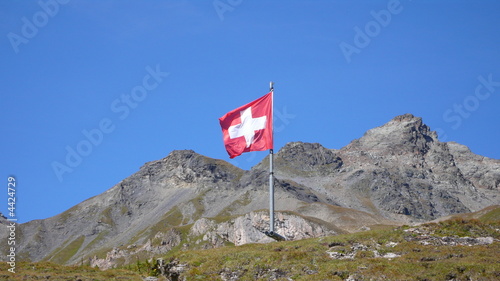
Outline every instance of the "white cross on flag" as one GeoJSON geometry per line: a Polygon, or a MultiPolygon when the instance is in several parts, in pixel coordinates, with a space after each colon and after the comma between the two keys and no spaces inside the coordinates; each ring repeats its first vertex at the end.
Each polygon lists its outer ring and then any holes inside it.
{"type": "Polygon", "coordinates": [[[223,138],[225,146],[230,158],[238,156],[245,152],[256,151],[261,151],[269,149],[273,149],[272,116],[272,91],[262,97],[236,109],[229,112],[219,119],[223,134],[223,138]]]}

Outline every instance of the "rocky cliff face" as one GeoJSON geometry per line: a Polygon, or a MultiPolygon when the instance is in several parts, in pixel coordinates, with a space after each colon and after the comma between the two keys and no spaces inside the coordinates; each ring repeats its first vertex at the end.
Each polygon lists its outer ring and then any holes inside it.
{"type": "Polygon", "coordinates": [[[365,211],[398,221],[429,220],[455,213],[476,211],[489,205],[498,204],[500,161],[486,158],[474,154],[464,146],[453,143],[443,143],[438,141],[436,133],[432,131],[418,118],[409,113],[395,118],[383,126],[369,130],[362,138],[355,140],[341,150],[328,150],[316,144],[289,143],[277,155],[278,170],[277,177],[289,178],[315,191],[317,196],[332,204],[365,211]],[[311,166],[299,164],[313,159],[317,168],[314,172],[309,172],[311,166]],[[308,150],[308,154],[297,152],[305,149],[308,150]]]}
{"type": "MultiPolygon", "coordinates": [[[[407,114],[395,118],[386,124],[368,131],[361,138],[338,150],[325,148],[319,144],[296,142],[285,145],[275,156],[275,208],[279,211],[276,224],[278,232],[292,240],[333,234],[345,231],[357,231],[376,224],[396,224],[431,220],[455,213],[476,211],[485,207],[500,203],[500,161],[473,154],[467,147],[454,143],[442,143],[420,118],[407,114]]],[[[228,243],[238,245],[249,243],[271,241],[262,232],[268,230],[269,218],[263,210],[268,208],[268,158],[247,172],[224,161],[208,158],[189,150],[173,152],[163,159],[147,163],[136,173],[122,181],[104,193],[89,199],[56,216],[19,225],[19,257],[36,261],[44,259],[69,264],[87,260],[101,267],[108,267],[129,261],[130,256],[148,256],[161,255],[175,247],[217,247],[228,243]]]]}
{"type": "MultiPolygon", "coordinates": [[[[275,241],[263,233],[269,229],[269,213],[260,211],[262,212],[252,212],[218,224],[215,220],[204,218],[197,220],[193,225],[190,231],[190,236],[196,237],[202,235],[202,241],[210,241],[209,247],[223,245],[227,240],[237,246],[249,243],[263,243],[275,241]]],[[[328,235],[333,235],[337,233],[333,226],[308,220],[301,216],[282,212],[275,213],[275,231],[288,240],[297,240],[328,235]]],[[[198,239],[195,243],[199,243],[198,239]]]]}

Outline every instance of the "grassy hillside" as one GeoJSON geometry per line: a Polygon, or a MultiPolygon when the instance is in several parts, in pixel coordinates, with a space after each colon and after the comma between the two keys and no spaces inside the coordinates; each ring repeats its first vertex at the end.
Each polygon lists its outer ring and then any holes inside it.
{"type": "Polygon", "coordinates": [[[79,280],[84,281],[110,280],[131,281],[135,281],[144,280],[138,272],[122,269],[116,269],[104,271],[86,266],[64,266],[53,263],[47,262],[30,263],[26,262],[19,262],[16,264],[15,273],[7,272],[10,267],[7,263],[3,262],[0,265],[0,280],[42,280],[73,281],[79,280]]]}
{"type": "MultiPolygon", "coordinates": [[[[165,275],[182,280],[500,280],[500,207],[492,207],[477,213],[454,217],[445,221],[414,226],[388,227],[350,234],[294,241],[277,242],[266,244],[249,244],[241,246],[229,246],[207,250],[182,250],[190,247],[178,247],[163,257],[167,265],[162,268],[165,275]]],[[[1,264],[0,280],[141,280],[148,275],[160,275],[160,269],[151,262],[142,261],[132,264],[121,269],[102,271],[85,266],[69,267],[46,263],[21,263],[17,265],[16,274],[7,273],[8,266],[5,262],[1,264]]],[[[167,280],[163,275],[157,280],[167,280]]]]}
{"type": "Polygon", "coordinates": [[[500,280],[500,274],[500,229],[499,222],[486,223],[476,220],[453,220],[436,224],[429,224],[418,227],[402,227],[394,229],[375,230],[346,235],[311,239],[292,242],[279,242],[263,245],[246,245],[238,247],[227,247],[204,251],[189,251],[170,254],[167,259],[177,264],[186,264],[185,270],[181,275],[190,280],[215,280],[237,278],[233,280],[290,280],[345,280],[349,278],[355,280],[500,280]],[[491,244],[480,244],[468,246],[483,239],[472,239],[472,237],[492,237],[497,240],[491,244]],[[459,239],[463,235],[471,237],[470,239],[459,239]],[[456,245],[462,241],[466,244],[456,245]]]}

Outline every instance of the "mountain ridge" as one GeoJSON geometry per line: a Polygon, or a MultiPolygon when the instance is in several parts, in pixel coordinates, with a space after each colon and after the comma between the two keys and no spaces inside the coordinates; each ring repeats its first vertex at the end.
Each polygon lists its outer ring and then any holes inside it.
{"type": "MultiPolygon", "coordinates": [[[[473,154],[468,148],[460,144],[440,142],[435,134],[421,119],[410,114],[405,114],[394,118],[384,125],[369,130],[360,138],[340,149],[328,149],[317,143],[290,142],[283,147],[274,155],[275,207],[277,211],[277,232],[288,237],[313,237],[342,232],[353,232],[380,224],[393,225],[429,221],[453,214],[472,212],[500,203],[500,161],[473,154]],[[303,236],[302,229],[323,229],[308,236],[303,236]]],[[[130,247],[142,249],[141,255],[154,256],[154,250],[173,244],[165,241],[183,241],[193,247],[215,247],[236,241],[229,239],[239,233],[240,240],[250,242],[269,241],[253,229],[265,230],[265,220],[270,218],[260,211],[268,208],[268,156],[249,170],[243,170],[223,160],[209,158],[190,150],[175,150],[164,158],[146,163],[136,172],[101,194],[88,199],[64,212],[51,218],[19,224],[20,239],[19,254],[21,258],[35,261],[44,260],[67,264],[88,260],[111,267],[120,262],[112,259],[130,247]],[[214,221],[194,235],[189,229],[207,219],[214,221]]]]}

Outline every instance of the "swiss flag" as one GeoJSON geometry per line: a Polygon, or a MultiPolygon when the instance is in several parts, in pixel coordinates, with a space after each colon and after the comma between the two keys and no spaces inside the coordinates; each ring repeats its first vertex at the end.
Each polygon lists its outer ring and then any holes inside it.
{"type": "Polygon", "coordinates": [[[227,113],[219,119],[223,134],[223,139],[225,146],[230,158],[238,156],[245,152],[256,151],[261,151],[269,149],[273,149],[272,106],[272,99],[273,91],[260,98],[227,113]]]}

